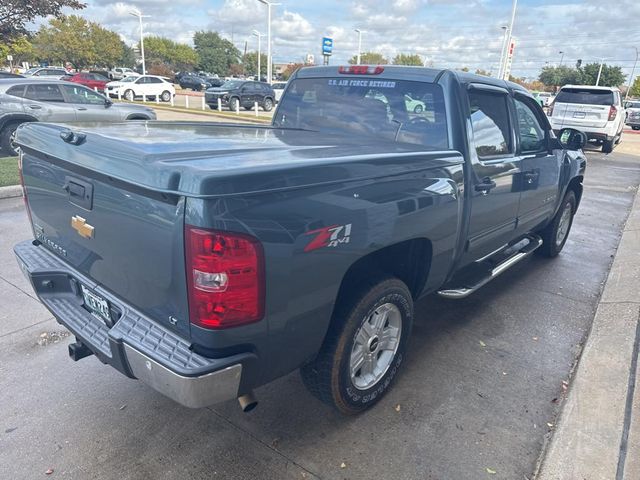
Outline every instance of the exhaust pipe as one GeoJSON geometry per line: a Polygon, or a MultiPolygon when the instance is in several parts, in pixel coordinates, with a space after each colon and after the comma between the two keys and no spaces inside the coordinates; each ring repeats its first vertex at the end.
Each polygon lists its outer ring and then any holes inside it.
{"type": "Polygon", "coordinates": [[[79,341],[77,341],[68,345],[68,349],[69,355],[74,361],[77,361],[94,354],[86,345],[79,341]]]}
{"type": "Polygon", "coordinates": [[[258,402],[254,395],[252,391],[239,397],[238,398],[239,405],[243,412],[247,413],[253,410],[257,406],[258,402]]]}

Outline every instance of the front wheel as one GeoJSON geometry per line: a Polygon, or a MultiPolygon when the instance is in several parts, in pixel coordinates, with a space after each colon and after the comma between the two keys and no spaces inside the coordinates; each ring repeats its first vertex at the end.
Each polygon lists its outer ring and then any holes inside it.
{"type": "Polygon", "coordinates": [[[268,112],[272,110],[273,106],[273,100],[269,98],[266,98],[263,103],[263,110],[266,112],[268,112]]]}
{"type": "Polygon", "coordinates": [[[163,102],[169,102],[171,99],[171,93],[168,91],[163,91],[160,97],[163,102]]]}
{"type": "Polygon", "coordinates": [[[361,288],[337,306],[326,338],[317,357],[310,363],[301,368],[301,374],[305,385],[313,395],[344,414],[356,414],[374,405],[389,390],[404,360],[413,319],[413,301],[407,286],[397,278],[388,278],[361,288]]]}
{"type": "Polygon", "coordinates": [[[603,140],[602,147],[602,152],[607,154],[612,152],[616,143],[616,139],[615,137],[610,140],[603,140]]]}
{"type": "Polygon", "coordinates": [[[135,95],[133,91],[134,90],[129,89],[124,92],[124,97],[126,100],[131,102],[134,101],[135,95]]]}
{"type": "Polygon", "coordinates": [[[16,131],[20,123],[16,122],[7,124],[0,132],[0,145],[1,149],[10,155],[15,156],[19,154],[18,150],[19,148],[15,141],[16,131]]]}
{"type": "Polygon", "coordinates": [[[232,111],[237,111],[239,108],[239,99],[234,97],[229,100],[229,109],[232,111]]]}
{"type": "Polygon", "coordinates": [[[542,232],[541,236],[543,240],[543,244],[539,250],[541,254],[549,258],[557,256],[563,248],[567,240],[573,221],[577,206],[577,200],[573,191],[569,190],[565,196],[557,213],[551,222],[542,232]]]}

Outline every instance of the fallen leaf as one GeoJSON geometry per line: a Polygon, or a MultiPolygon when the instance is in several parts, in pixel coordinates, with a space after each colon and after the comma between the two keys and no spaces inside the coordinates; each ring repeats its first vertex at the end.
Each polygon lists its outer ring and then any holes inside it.
{"type": "Polygon", "coordinates": [[[556,397],[557,398],[553,398],[551,401],[551,403],[556,403],[557,405],[558,401],[558,398],[556,397]]]}
{"type": "Polygon", "coordinates": [[[497,473],[496,470],[490,469],[492,468],[487,467],[486,469],[487,473],[493,475],[497,473]]]}
{"type": "Polygon", "coordinates": [[[51,468],[49,468],[49,469],[45,471],[45,475],[50,475],[54,473],[54,470],[51,468]]]}
{"type": "Polygon", "coordinates": [[[532,337],[534,341],[538,341],[538,337],[532,337]]]}
{"type": "Polygon", "coordinates": [[[547,426],[550,428],[553,428],[554,425],[551,423],[547,422],[547,426]]]}
{"type": "Polygon", "coordinates": [[[344,469],[345,467],[346,469],[346,465],[343,461],[340,466],[340,468],[344,469]]]}
{"type": "Polygon", "coordinates": [[[507,372],[502,372],[502,373],[505,377],[507,374],[507,372]]]}
{"type": "Polygon", "coordinates": [[[395,410],[398,412],[402,411],[401,410],[401,405],[399,404],[395,406],[395,410]]]}
{"type": "Polygon", "coordinates": [[[486,347],[486,343],[481,340],[479,342],[482,347],[486,347]]]}

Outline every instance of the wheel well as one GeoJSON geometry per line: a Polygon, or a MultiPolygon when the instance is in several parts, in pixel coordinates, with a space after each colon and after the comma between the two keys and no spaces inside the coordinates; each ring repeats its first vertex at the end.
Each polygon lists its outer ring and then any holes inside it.
{"type": "Polygon", "coordinates": [[[584,178],[581,174],[580,176],[574,177],[569,183],[567,187],[567,191],[572,190],[576,197],[576,208],[579,206],[583,191],[583,187],[582,183],[584,178]]]}
{"type": "Polygon", "coordinates": [[[150,119],[146,116],[140,115],[133,115],[129,117],[128,116],[126,120],[148,120],[150,119]]]}
{"type": "Polygon", "coordinates": [[[365,279],[369,279],[373,276],[393,276],[398,278],[406,284],[415,300],[421,292],[426,284],[431,264],[432,252],[432,246],[430,240],[423,238],[419,238],[398,243],[373,252],[357,260],[347,271],[342,280],[339,290],[336,303],[338,303],[365,279]]]}

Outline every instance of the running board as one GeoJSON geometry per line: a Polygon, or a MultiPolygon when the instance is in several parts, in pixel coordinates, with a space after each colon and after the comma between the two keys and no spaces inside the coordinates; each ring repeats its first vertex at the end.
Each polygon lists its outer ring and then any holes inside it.
{"type": "Polygon", "coordinates": [[[491,269],[486,276],[483,277],[473,285],[441,290],[437,292],[439,296],[450,299],[460,299],[465,298],[470,295],[513,266],[529,256],[542,245],[543,241],[539,236],[529,236],[529,242],[514,254],[491,269]]]}

